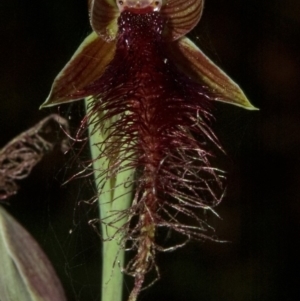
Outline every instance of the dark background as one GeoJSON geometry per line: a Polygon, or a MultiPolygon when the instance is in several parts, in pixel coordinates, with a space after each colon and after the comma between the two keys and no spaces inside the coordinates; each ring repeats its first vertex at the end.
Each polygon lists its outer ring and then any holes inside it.
{"type": "MultiPolygon", "coordinates": [[[[223,104],[217,104],[215,108],[216,117],[215,130],[227,152],[227,157],[220,155],[220,164],[228,173],[228,185],[226,197],[217,210],[223,220],[211,219],[219,238],[231,243],[193,242],[183,249],[173,253],[159,255],[158,259],[161,269],[161,280],[151,288],[142,293],[140,300],[205,301],[246,301],[250,300],[273,301],[300,301],[299,275],[300,201],[300,156],[300,104],[299,97],[300,75],[300,2],[295,0],[207,0],[202,21],[189,36],[215,61],[238,82],[254,105],[260,108],[260,112],[253,112],[223,104]]],[[[57,112],[57,108],[39,111],[38,107],[46,98],[53,79],[89,31],[86,0],[0,0],[0,127],[1,131],[0,142],[1,146],[51,112],[57,112]]],[[[72,152],[64,157],[57,149],[53,154],[49,154],[35,169],[29,179],[19,183],[21,187],[18,195],[12,198],[6,207],[34,236],[44,248],[52,261],[67,292],[68,300],[84,301],[99,300],[100,239],[86,222],[97,215],[96,208],[78,202],[89,198],[94,192],[90,179],[76,180],[65,186],[60,185],[80,167],[72,152]]],[[[76,128],[82,114],[81,102],[61,107],[62,115],[70,119],[72,128],[76,128]]]]}

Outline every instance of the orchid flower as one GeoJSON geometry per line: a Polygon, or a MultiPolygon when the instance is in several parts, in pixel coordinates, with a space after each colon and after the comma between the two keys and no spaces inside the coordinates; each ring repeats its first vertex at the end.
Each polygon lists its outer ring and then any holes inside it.
{"type": "Polygon", "coordinates": [[[210,238],[206,231],[210,228],[200,216],[199,210],[210,210],[215,213],[213,207],[219,203],[224,193],[222,184],[223,172],[209,164],[213,146],[221,148],[210,126],[212,118],[211,108],[214,101],[221,101],[251,110],[255,110],[239,86],[207,57],[186,35],[199,21],[203,10],[204,0],[90,0],[89,5],[90,21],[93,31],[83,42],[67,64],[54,80],[50,94],[41,107],[49,107],[86,98],[87,112],[77,135],[83,135],[88,127],[93,161],[87,167],[87,172],[92,166],[97,186],[102,229],[104,262],[102,300],[115,301],[121,298],[116,291],[121,282],[112,267],[121,266],[124,272],[134,277],[134,285],[128,300],[135,301],[145,284],[145,275],[151,271],[156,271],[159,278],[159,270],[155,262],[156,252],[173,250],[185,244],[190,238],[201,239],[210,238]],[[184,237],[182,243],[168,248],[157,243],[157,228],[171,229],[184,237]],[[125,248],[136,253],[124,267],[123,250],[125,248]]]}

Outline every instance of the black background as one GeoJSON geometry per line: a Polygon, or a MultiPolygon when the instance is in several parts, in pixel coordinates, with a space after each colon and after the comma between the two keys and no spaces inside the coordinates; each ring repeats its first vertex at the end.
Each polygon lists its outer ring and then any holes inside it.
{"type": "MultiPolygon", "coordinates": [[[[142,293],[140,300],[207,301],[228,301],[267,300],[300,301],[299,275],[300,197],[300,155],[300,104],[299,97],[300,75],[300,2],[295,0],[207,0],[202,21],[189,35],[204,51],[238,82],[254,105],[261,109],[257,113],[223,104],[215,104],[216,121],[214,127],[227,153],[227,157],[220,155],[221,166],[228,171],[228,186],[226,196],[217,210],[223,220],[211,219],[220,239],[227,239],[231,243],[193,242],[183,249],[173,253],[160,255],[157,260],[161,268],[161,280],[151,288],[142,293]]],[[[57,112],[57,108],[39,111],[38,107],[46,98],[53,79],[63,66],[89,31],[87,9],[85,0],[51,0],[46,1],[28,0],[0,0],[0,130],[0,146],[4,144],[51,112],[57,112]]],[[[76,180],[69,184],[61,187],[61,183],[79,169],[73,153],[63,156],[58,150],[47,156],[35,169],[29,179],[19,183],[21,187],[18,195],[12,198],[6,207],[33,235],[40,243],[52,261],[67,292],[69,301],[87,301],[99,299],[100,239],[86,222],[97,215],[96,208],[78,202],[89,198],[94,192],[89,179],[76,180]]],[[[71,118],[71,126],[76,128],[82,115],[81,102],[61,107],[62,115],[71,118]]],[[[130,287],[130,280],[125,281],[130,287]]]]}

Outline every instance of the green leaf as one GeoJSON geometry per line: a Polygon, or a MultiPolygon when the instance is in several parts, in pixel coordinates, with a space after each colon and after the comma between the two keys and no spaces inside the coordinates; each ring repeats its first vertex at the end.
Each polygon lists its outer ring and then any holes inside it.
{"type": "Polygon", "coordinates": [[[11,216],[0,206],[0,264],[1,268],[0,279],[0,291],[1,301],[65,301],[66,299],[62,286],[50,262],[38,244],[26,230],[11,216]]]}

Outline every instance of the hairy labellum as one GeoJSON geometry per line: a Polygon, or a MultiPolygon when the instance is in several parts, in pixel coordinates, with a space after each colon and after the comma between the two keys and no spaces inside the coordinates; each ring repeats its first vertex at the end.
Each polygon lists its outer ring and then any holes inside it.
{"type": "Polygon", "coordinates": [[[115,56],[100,79],[96,81],[87,87],[94,97],[92,112],[88,120],[93,120],[93,116],[101,112],[105,112],[94,126],[101,131],[107,130],[106,126],[109,122],[112,131],[102,147],[106,156],[116,163],[112,164],[110,174],[114,174],[114,170],[119,170],[116,165],[122,161],[117,158],[120,151],[125,145],[128,152],[129,157],[124,159],[139,171],[136,198],[137,206],[143,206],[141,201],[146,202],[146,206],[152,208],[155,223],[163,222],[156,211],[164,210],[167,205],[165,201],[167,194],[183,208],[200,207],[207,208],[207,206],[218,202],[219,198],[213,194],[213,203],[206,200],[207,192],[212,193],[211,185],[212,179],[220,184],[214,169],[210,167],[208,159],[209,155],[206,145],[208,141],[217,142],[207,123],[210,119],[209,102],[215,96],[204,86],[198,85],[178,70],[165,51],[165,44],[161,34],[164,21],[158,13],[136,14],[124,11],[119,18],[119,32],[115,56]]]}
{"type": "MultiPolygon", "coordinates": [[[[196,25],[200,18],[203,7],[203,0],[167,0],[163,2],[159,0],[123,0],[116,3],[112,0],[90,0],[89,4],[91,25],[95,31],[84,40],[69,62],[56,78],[49,96],[43,106],[50,106],[90,97],[87,116],[83,121],[79,134],[89,126],[91,137],[99,136],[101,141],[96,144],[98,154],[94,162],[98,162],[96,170],[100,198],[105,199],[105,193],[111,194],[122,185],[134,191],[131,207],[120,210],[111,211],[109,216],[102,218],[102,224],[115,228],[117,233],[121,235],[121,247],[127,247],[130,241],[129,249],[136,251],[135,256],[128,264],[124,271],[135,277],[135,284],[128,301],[135,301],[142,287],[146,273],[154,268],[158,271],[155,264],[155,251],[172,250],[185,244],[165,248],[156,243],[156,232],[160,227],[174,230],[186,237],[186,242],[191,237],[198,239],[209,238],[205,231],[210,228],[200,217],[198,209],[212,209],[221,199],[223,194],[222,181],[222,172],[210,166],[211,149],[220,145],[210,128],[211,116],[210,107],[213,101],[220,101],[232,104],[252,110],[256,109],[250,103],[240,88],[194,44],[184,35],[196,25]],[[134,177],[119,183],[120,175],[126,175],[132,171],[136,172],[134,177]],[[127,222],[120,227],[116,225],[125,218],[127,222]],[[107,182],[111,183],[109,191],[105,191],[107,182]]],[[[118,195],[111,202],[122,202],[122,195],[118,195]]]]}
{"type": "Polygon", "coordinates": [[[100,112],[104,112],[94,125],[97,131],[105,132],[109,123],[111,131],[101,148],[105,156],[112,162],[110,168],[106,171],[108,176],[114,176],[121,171],[119,166],[124,159],[129,164],[123,168],[136,168],[138,175],[135,185],[136,189],[132,207],[130,209],[130,218],[137,216],[138,220],[134,227],[126,229],[125,241],[131,240],[138,251],[137,260],[127,268],[128,272],[141,277],[153,267],[155,250],[163,248],[155,244],[155,227],[168,227],[188,237],[202,238],[205,225],[197,216],[194,210],[198,208],[207,209],[219,202],[222,194],[222,189],[218,174],[209,164],[209,151],[207,145],[208,141],[217,144],[216,140],[208,125],[210,118],[208,102],[215,96],[204,86],[198,85],[180,71],[169,58],[165,50],[166,46],[162,35],[164,24],[163,18],[156,12],[141,14],[124,11],[119,18],[119,30],[114,58],[100,78],[87,87],[93,96],[92,109],[88,120],[93,120],[100,112]],[[189,224],[182,224],[182,215],[192,218],[189,224]],[[124,154],[125,148],[128,155],[120,159],[119,154],[124,154]],[[144,259],[139,255],[144,253],[144,259]]]}

